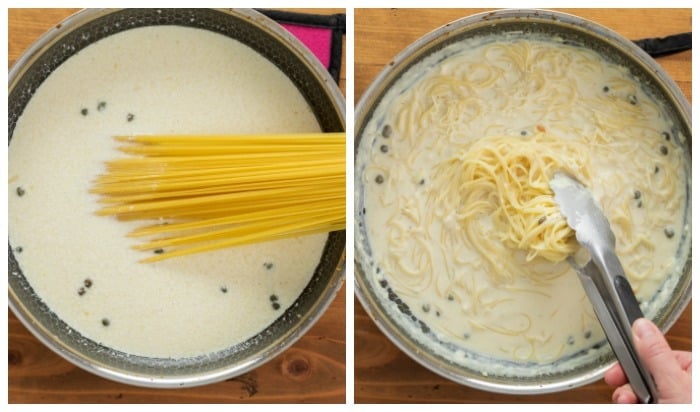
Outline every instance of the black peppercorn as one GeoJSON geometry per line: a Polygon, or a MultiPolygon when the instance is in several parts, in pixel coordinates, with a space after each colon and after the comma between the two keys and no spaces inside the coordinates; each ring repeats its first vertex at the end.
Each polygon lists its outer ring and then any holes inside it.
{"type": "Polygon", "coordinates": [[[25,196],[23,195],[27,192],[21,187],[17,187],[16,190],[17,195],[20,197],[25,196]]]}
{"type": "Polygon", "coordinates": [[[103,111],[106,107],[106,102],[102,101],[100,101],[97,106],[97,110],[99,111],[103,111]]]}
{"type": "Polygon", "coordinates": [[[375,182],[378,184],[382,184],[384,181],[384,177],[381,175],[377,175],[375,178],[375,182]]]}
{"type": "Polygon", "coordinates": [[[101,321],[102,325],[106,327],[110,325],[110,320],[106,318],[103,318],[101,321]]]}
{"type": "Polygon", "coordinates": [[[82,108],[80,112],[82,114],[80,115],[87,116],[88,114],[88,109],[86,108],[82,108]]]}
{"type": "Polygon", "coordinates": [[[126,117],[127,122],[131,122],[133,121],[135,116],[133,115],[135,114],[129,113],[128,113],[126,117]]]}
{"type": "Polygon", "coordinates": [[[660,153],[663,155],[667,155],[668,153],[668,148],[664,145],[663,144],[660,148],[660,153]]]}

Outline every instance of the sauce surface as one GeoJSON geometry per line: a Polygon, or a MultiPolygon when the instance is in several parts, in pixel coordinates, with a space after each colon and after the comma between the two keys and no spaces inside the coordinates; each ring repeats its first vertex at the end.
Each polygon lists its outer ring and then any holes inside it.
{"type": "Polygon", "coordinates": [[[183,134],[320,132],[314,113],[294,85],[278,68],[248,47],[235,40],[203,30],[173,26],[156,26],[128,30],[100,40],[80,51],[55,70],[36,91],[16,125],[10,142],[8,175],[9,241],[22,271],[37,295],[63,320],[86,337],[126,353],[153,357],[174,358],[201,355],[224,349],[257,334],[284,312],[297,298],[310,279],[320,259],[327,235],[323,234],[227,249],[150,264],[136,263],[144,256],[130,248],[139,240],[125,237],[136,225],[96,216],[97,197],[88,193],[91,181],[103,171],[103,163],[120,155],[111,136],[121,134],[183,134]]]}

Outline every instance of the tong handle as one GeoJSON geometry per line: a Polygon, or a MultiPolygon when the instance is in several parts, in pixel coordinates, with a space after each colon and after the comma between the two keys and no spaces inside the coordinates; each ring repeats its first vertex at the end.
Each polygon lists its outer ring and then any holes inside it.
{"type": "Polygon", "coordinates": [[[580,277],[610,344],[634,392],[642,403],[655,403],[658,399],[656,387],[651,375],[640,358],[634,346],[631,328],[632,323],[643,315],[635,296],[625,276],[620,261],[614,253],[603,253],[599,255],[592,253],[593,260],[584,267],[584,272],[580,277]]]}
{"type": "Polygon", "coordinates": [[[622,276],[618,275],[613,279],[613,284],[618,293],[619,297],[628,320],[629,324],[633,324],[635,320],[643,317],[644,316],[638,303],[635,295],[627,279],[622,276]]]}

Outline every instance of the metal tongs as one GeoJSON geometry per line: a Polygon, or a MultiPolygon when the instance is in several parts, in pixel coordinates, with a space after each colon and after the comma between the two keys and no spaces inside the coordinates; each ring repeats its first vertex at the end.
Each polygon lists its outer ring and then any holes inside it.
{"type": "Polygon", "coordinates": [[[630,286],[618,257],[615,253],[615,238],[608,221],[589,190],[576,179],[564,172],[556,172],[550,183],[557,204],[570,227],[575,230],[578,243],[589,251],[591,258],[584,266],[580,266],[571,255],[567,260],[576,271],[611,346],[637,398],[643,403],[656,403],[658,396],[656,387],[651,375],[633,346],[632,323],[643,315],[633,291],[630,286]]]}

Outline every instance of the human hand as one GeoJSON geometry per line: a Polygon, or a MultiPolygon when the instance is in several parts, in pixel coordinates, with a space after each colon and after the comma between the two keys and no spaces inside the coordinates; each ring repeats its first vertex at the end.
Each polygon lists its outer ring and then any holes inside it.
{"type": "MultiPolygon", "coordinates": [[[[634,344],[639,356],[648,369],[656,384],[659,398],[657,403],[691,403],[692,390],[691,385],[691,352],[681,351],[672,351],[663,334],[653,322],[644,318],[640,318],[633,323],[632,328],[634,344]]],[[[607,384],[616,388],[612,396],[613,403],[637,403],[638,399],[631,388],[623,371],[618,363],[606,373],[604,379],[607,384]]]]}

